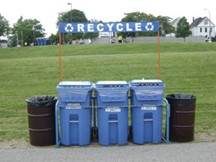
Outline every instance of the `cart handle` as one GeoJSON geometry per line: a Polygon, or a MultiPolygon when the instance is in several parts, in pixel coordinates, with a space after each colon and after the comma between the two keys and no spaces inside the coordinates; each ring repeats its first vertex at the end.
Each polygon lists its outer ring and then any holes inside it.
{"type": "Polygon", "coordinates": [[[169,125],[170,111],[170,105],[168,101],[164,98],[163,99],[164,103],[165,101],[166,107],[166,116],[165,131],[165,137],[162,137],[162,138],[165,142],[167,145],[169,142],[169,125]]]}
{"type": "Polygon", "coordinates": [[[55,105],[55,124],[56,138],[56,147],[58,148],[60,144],[59,131],[59,123],[58,119],[59,105],[59,101],[58,99],[55,105]]]}

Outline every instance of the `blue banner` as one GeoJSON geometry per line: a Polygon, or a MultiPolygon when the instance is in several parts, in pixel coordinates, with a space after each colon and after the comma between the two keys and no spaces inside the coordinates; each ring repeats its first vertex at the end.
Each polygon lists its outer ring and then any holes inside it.
{"type": "Polygon", "coordinates": [[[154,21],[152,22],[112,22],[104,23],[100,22],[84,23],[86,22],[80,23],[76,22],[72,23],[61,23],[59,26],[59,32],[64,33],[76,33],[95,32],[158,32],[159,30],[159,23],[158,21],[154,21]]]}

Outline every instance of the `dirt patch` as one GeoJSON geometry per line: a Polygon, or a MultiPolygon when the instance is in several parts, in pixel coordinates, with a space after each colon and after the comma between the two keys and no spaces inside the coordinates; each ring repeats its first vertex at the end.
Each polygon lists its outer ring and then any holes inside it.
{"type": "MultiPolygon", "coordinates": [[[[31,148],[29,149],[40,148],[37,146],[33,146],[28,142],[30,141],[22,140],[13,140],[11,141],[6,141],[0,142],[0,149],[27,149],[31,148]]],[[[205,133],[197,133],[199,134],[195,134],[194,142],[216,142],[216,133],[207,134],[205,133]]],[[[45,146],[48,147],[55,148],[55,145],[51,145],[53,146],[45,146]]],[[[90,145],[90,146],[93,145],[95,146],[96,144],[95,142],[90,145]]]]}
{"type": "Polygon", "coordinates": [[[13,140],[11,141],[6,141],[0,142],[0,149],[4,149],[15,148],[34,148],[28,141],[22,140],[13,140]]]}
{"type": "Polygon", "coordinates": [[[207,134],[205,133],[197,133],[199,134],[195,134],[195,142],[216,142],[216,133],[207,134]]]}

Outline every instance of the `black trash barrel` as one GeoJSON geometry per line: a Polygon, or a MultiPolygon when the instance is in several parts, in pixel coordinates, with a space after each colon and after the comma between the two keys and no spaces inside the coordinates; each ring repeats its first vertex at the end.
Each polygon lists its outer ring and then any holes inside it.
{"type": "Polygon", "coordinates": [[[43,146],[54,145],[55,143],[55,104],[57,100],[56,97],[52,96],[35,96],[37,97],[33,97],[26,99],[27,104],[28,120],[29,129],[30,143],[35,146],[43,146]]]}
{"type": "Polygon", "coordinates": [[[168,101],[170,105],[171,112],[170,117],[170,131],[169,135],[170,137],[170,141],[179,142],[187,142],[192,141],[194,140],[194,136],[195,116],[195,110],[196,98],[194,95],[186,94],[168,94],[166,98],[168,101]]]}

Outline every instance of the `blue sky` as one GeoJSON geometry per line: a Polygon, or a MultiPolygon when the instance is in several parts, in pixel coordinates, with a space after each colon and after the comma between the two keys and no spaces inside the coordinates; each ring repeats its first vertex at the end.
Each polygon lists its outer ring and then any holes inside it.
{"type": "Polygon", "coordinates": [[[171,0],[157,0],[153,1],[137,0],[111,0],[107,1],[99,0],[38,0],[34,1],[30,0],[2,0],[0,7],[0,14],[6,18],[9,21],[11,28],[21,15],[25,19],[33,19],[35,18],[40,21],[44,28],[48,36],[52,33],[57,33],[56,23],[59,12],[69,11],[71,6],[66,3],[72,3],[72,8],[77,9],[83,11],[88,19],[92,19],[101,20],[105,22],[114,21],[120,21],[124,17],[124,13],[133,12],[144,12],[148,14],[152,14],[155,16],[161,15],[164,16],[168,16],[174,19],[178,17],[185,16],[190,24],[193,18],[202,17],[207,16],[208,18],[210,13],[211,20],[215,25],[216,21],[216,13],[215,6],[212,0],[199,1],[195,0],[183,0],[179,1],[171,0]],[[207,11],[205,9],[206,7],[207,11]]]}

